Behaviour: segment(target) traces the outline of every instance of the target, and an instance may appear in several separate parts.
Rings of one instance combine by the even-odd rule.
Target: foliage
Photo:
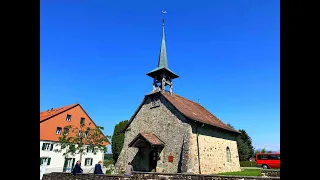
[[[112,158],[112,154],[104,154],[104,160],[111,160]]]
[[[240,161],[245,161],[249,159],[250,158],[249,153],[250,155],[250,151],[248,145],[242,140],[240,136],[238,136],[237,140],[238,152]]]
[[[105,174],[107,175],[111,175],[111,170],[109,169],[107,169]]]
[[[233,129],[236,129],[229,123],[227,123],[227,126]]]
[[[111,145],[112,151],[112,155],[114,163],[114,164],[116,163],[122,149],[124,141],[124,133],[119,132],[123,129],[124,129],[128,122],[128,120],[124,120],[115,125],[114,132],[112,138],[112,147]]]
[[[114,164],[113,159],[109,159],[111,160],[104,160],[103,165],[108,168],[111,167],[109,166]]]
[[[250,136],[249,136],[245,130],[241,129],[239,129],[240,134],[241,133],[237,138],[237,142],[239,157],[240,161],[247,161],[250,157],[254,157],[254,149],[252,145],[252,141]],[[227,124],[230,128],[235,129],[232,125],[228,123],[229,124]]]
[[[256,162],[244,161],[240,161],[240,167],[257,167]]]
[[[273,152],[269,150],[268,152],[267,150],[267,153],[271,153]]]
[[[87,148],[90,148],[93,154],[94,153],[95,154],[100,151],[102,152],[106,152],[107,150],[105,146],[103,144],[107,141],[110,136],[105,137],[102,133],[103,127],[99,126],[98,126],[94,128],[86,127],[85,125],[81,125],[80,128],[71,126],[66,126],[62,129],[64,130],[61,134],[59,138],[59,142],[55,143],[55,146],[57,146],[60,148],[53,150],[56,152],[60,152],[63,150],[65,150],[63,154],[65,156],[70,155],[74,156],[76,154],[80,154],[80,159],[81,161],[82,154],[86,154],[87,150]]]
[[[249,151],[248,154],[248,158],[253,157],[254,157],[254,149],[252,143],[251,137],[249,136],[245,130],[241,129],[238,131],[241,133],[240,136],[243,141],[247,146]],[[241,160],[245,160],[244,159],[241,159]],[[246,160],[247,160],[249,159],[245,159]]]
[[[219,175],[227,175],[242,176],[261,176],[261,170],[259,169],[244,169],[244,170],[237,172],[231,172],[219,173]]]

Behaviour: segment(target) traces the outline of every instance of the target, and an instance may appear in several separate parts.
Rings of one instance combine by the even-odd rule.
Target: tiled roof
[[[40,122],[41,122],[54,116],[65,111],[74,107],[80,104],[73,104],[71,105],[65,106],[58,108],[53,108],[49,110],[41,112],[40,113]]]
[[[147,141],[153,145],[163,145],[163,143],[158,137],[151,133],[140,133]]]
[[[140,132],[128,145],[130,147],[135,146],[135,144],[136,142],[141,140],[142,139],[143,139],[149,143],[150,143],[151,146],[163,146],[164,144],[158,137],[151,133],[144,133]]]
[[[190,119],[196,121],[207,124],[233,132],[239,133],[239,132],[231,128],[225,124],[215,116],[198,103],[192,101],[176,94],[174,93],[173,92],[171,97],[170,92],[166,91],[164,91],[160,93],[179,111],[185,116]],[[157,87],[157,89],[148,94],[149,95],[154,94],[160,92],[160,91]]]

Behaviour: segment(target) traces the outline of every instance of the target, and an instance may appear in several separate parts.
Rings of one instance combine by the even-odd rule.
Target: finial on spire
[[[164,10],[162,10],[162,24],[164,27],[164,16],[167,12]]]

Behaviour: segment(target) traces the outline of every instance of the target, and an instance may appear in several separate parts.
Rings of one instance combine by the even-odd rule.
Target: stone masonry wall
[[[187,159],[183,159],[182,157],[188,156],[189,152],[189,136],[191,131],[191,127],[187,119],[178,112],[170,103],[166,101],[164,97],[160,96],[161,103],[159,107],[152,108],[151,103],[151,98],[149,97],[143,105],[126,131],[125,134],[124,144],[118,160],[116,166],[117,171],[124,171],[125,166],[128,162],[133,160],[138,153],[138,148],[128,147],[128,144],[137,136],[139,132],[152,133],[165,143],[165,147],[160,154],[160,159],[157,163],[157,172],[167,172],[174,173],[179,171],[179,168],[183,172],[188,170],[190,164]],[[168,162],[168,156],[173,156],[173,162]],[[148,151],[144,151],[139,153],[142,153],[145,157],[148,153]],[[140,165],[139,170],[141,171],[146,170]],[[145,162],[141,163],[148,167],[148,162],[144,161]],[[181,157],[182,159],[180,162]]]
[[[198,134],[198,138],[200,159],[201,174],[211,174],[224,172],[237,171],[241,171],[240,166],[237,146],[236,137],[229,134],[230,133],[223,132],[217,128],[210,126],[206,125],[203,127],[197,127]],[[196,125],[193,125],[190,146],[191,144],[191,149],[193,169],[191,171],[199,173],[198,161],[197,138],[196,129]],[[231,162],[227,162],[227,157],[226,148],[228,147],[230,148],[231,156]]]
[[[201,180],[278,180],[281,178],[279,177],[265,177],[257,176],[259,177],[253,176],[234,176],[212,175],[206,175],[184,174],[163,174],[159,173],[141,174],[133,174],[133,176],[127,177],[122,176],[104,175],[82,174],[77,175],[73,175],[70,173],[50,173],[44,175],[42,180],[130,180],[128,179],[142,180],[146,179],[147,180],[171,180],[176,179],[174,180],[180,179]]]

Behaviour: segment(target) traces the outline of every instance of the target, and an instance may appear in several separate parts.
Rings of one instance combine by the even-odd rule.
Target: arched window
[[[231,155],[230,148],[228,147],[226,148],[227,162],[231,162]]]

